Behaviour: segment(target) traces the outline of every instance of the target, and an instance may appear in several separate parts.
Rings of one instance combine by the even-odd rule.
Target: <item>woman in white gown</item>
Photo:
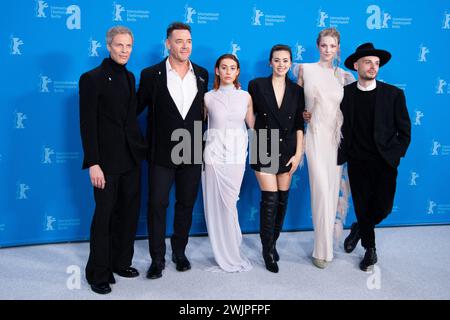
[[[305,151],[308,163],[311,198],[311,203],[314,232],[314,250],[312,256],[313,264],[319,268],[325,268],[333,258],[333,236],[335,228],[335,221],[338,208],[339,191],[342,174],[342,166],[337,166],[337,150],[340,142],[343,117],[340,108],[340,104],[343,97],[343,86],[355,81],[353,75],[338,67],[339,59],[340,33],[334,28],[327,28],[320,32],[316,42],[320,55],[320,60],[315,63],[303,64],[299,66],[298,84],[304,88],[305,98],[305,107],[304,118],[308,123],[307,132],[305,138]],[[339,204],[340,210],[346,209],[344,204]],[[346,195],[340,199],[346,201]]]
[[[241,90],[238,78],[240,70],[239,62],[235,56],[230,54],[225,54],[218,58],[215,67],[215,74],[214,89],[205,94],[205,109],[208,119],[208,129],[206,135],[206,143],[204,153],[204,170],[202,174],[202,182],[205,217],[209,237],[216,262],[220,268],[214,267],[209,270],[213,271],[238,272],[251,270],[252,266],[248,259],[242,254],[240,248],[242,237],[236,206],[244,174],[247,153],[248,139],[246,124],[252,129],[254,122],[254,118],[251,97],[246,91]]]

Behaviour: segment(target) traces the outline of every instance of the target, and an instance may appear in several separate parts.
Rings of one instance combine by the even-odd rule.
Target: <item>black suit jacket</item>
[[[80,129],[84,154],[83,169],[98,164],[105,174],[117,174],[125,172],[138,164],[146,155],[146,144],[138,125],[136,112],[137,104],[135,86],[135,79],[133,73],[127,71],[131,95],[127,95],[128,89],[123,87],[119,80],[120,68],[108,57],[103,60],[102,64],[98,67],[83,74],[79,79]]]
[[[208,72],[203,68],[193,63],[192,64],[197,81],[197,94],[184,120],[171,96],[167,86],[166,59],[161,62],[145,69],[141,72],[140,83],[138,91],[138,100],[139,104],[138,111],[140,114],[148,106],[148,116],[147,139],[149,142],[149,151],[148,158],[149,162],[162,166],[169,167],[175,167],[180,163],[174,163],[171,156],[173,148],[181,142],[177,141],[171,141],[171,137],[174,130],[179,129],[186,129],[190,135],[190,139],[183,140],[183,145],[192,150],[188,161],[182,163],[191,163],[202,164],[202,147],[203,143],[202,136],[203,127],[202,129],[204,106],[203,95],[207,92],[208,78]],[[194,134],[194,126],[197,126],[196,134]]]
[[[259,148],[260,144],[260,133],[259,129],[266,129],[268,130],[279,129],[279,155],[273,155],[279,157],[280,173],[284,171],[289,171],[290,167],[285,167],[285,165],[296,152],[297,140],[297,130],[304,130],[304,123],[302,115],[305,105],[303,88],[299,86],[286,77],[286,88],[281,107],[279,109],[277,103],[275,93],[272,84],[272,75],[268,77],[255,79],[249,82],[248,91],[252,97],[255,119],[256,141],[252,142]],[[260,162],[260,157],[253,154],[250,162],[257,164],[252,164],[252,168],[259,171],[263,167],[269,167]],[[268,131],[267,140],[267,156],[272,156],[271,147],[271,138],[270,131]]]
[[[397,167],[400,162],[400,158],[405,155],[411,139],[411,124],[405,100],[405,96],[403,90],[391,85],[377,81],[376,83],[377,87],[376,102],[374,113],[374,140],[378,150],[382,157],[393,167]],[[355,95],[357,88],[357,82],[354,82],[344,87],[344,96],[341,104],[341,108],[344,118],[344,122],[342,128],[343,139],[340,146],[338,154],[338,165],[345,163],[352,156],[349,152],[352,144],[354,106]]]

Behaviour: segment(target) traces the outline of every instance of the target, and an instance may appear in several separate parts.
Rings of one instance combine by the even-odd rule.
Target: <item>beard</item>
[[[374,80],[376,78],[377,74],[373,75],[373,76],[367,73],[365,74],[360,74],[359,77],[364,80]]]

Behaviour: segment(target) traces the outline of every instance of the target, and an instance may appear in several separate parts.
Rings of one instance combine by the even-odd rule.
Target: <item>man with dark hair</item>
[[[344,96],[341,106],[344,117],[344,122],[342,128],[343,139],[338,154],[338,165],[348,162],[348,174],[357,221],[351,227],[351,232],[344,242],[344,248],[347,253],[352,252],[360,239],[366,251],[363,259],[360,263],[360,269],[364,271],[371,270],[377,261],[377,257],[375,245],[375,226],[385,219],[392,210],[396,188],[397,168],[400,162],[400,158],[405,155],[411,139],[411,124],[405,100],[404,92],[396,87],[376,80],[379,68],[387,63],[391,59],[391,54],[385,50],[375,49],[372,43],[365,43],[357,48],[355,52],[346,59],[345,66],[350,69],[358,72],[358,81],[344,87]]]
[[[169,57],[161,62],[142,71],[138,93],[139,107],[141,113],[148,106],[148,126],[147,135],[150,147],[148,156],[149,166],[148,230],[149,234],[149,248],[152,262],[147,274],[147,278],[152,279],[160,278],[165,267],[165,254],[166,210],[168,206],[170,189],[175,181],[176,195],[174,226],[174,231],[171,238],[172,260],[176,265],[177,271],[185,271],[190,269],[191,265],[185,254],[190,229],[192,222],[192,213],[198,191],[201,171],[202,157],[202,138],[201,131],[203,115],[203,96],[207,92],[208,78],[207,70],[189,61],[192,47],[192,39],[189,25],[177,22],[170,25],[167,30],[166,46],[170,52]],[[194,135],[194,128],[200,128],[200,135]],[[178,142],[179,133],[182,137],[182,141]],[[177,152],[181,144],[181,151]]]
[[[175,23],[170,24],[167,29],[166,32],[166,39],[170,39],[169,38],[174,30],[186,30],[190,32],[188,33],[191,33],[191,29],[190,25],[184,23],[178,22],[173,22]]]
[[[140,163],[146,156],[146,146],[138,125],[136,111],[137,105],[134,75],[124,67],[130,58],[133,42],[133,35],[127,27],[117,26],[110,29],[107,34],[107,48],[111,56],[104,60],[100,66],[82,75],[79,82],[80,108],[80,125],[84,156],[83,169],[89,168],[89,176],[93,186],[96,205],[90,231],[90,254],[86,269],[86,279],[95,293],[104,294],[111,292],[110,284],[115,283],[113,272],[123,277],[131,278],[139,275],[138,271],[131,267],[140,205]]]

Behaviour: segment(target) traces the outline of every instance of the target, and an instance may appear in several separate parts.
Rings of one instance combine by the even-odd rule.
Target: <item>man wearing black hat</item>
[[[364,271],[371,270],[377,261],[374,227],[385,219],[392,210],[396,187],[397,168],[409,145],[411,136],[411,124],[407,109],[403,91],[396,87],[376,80],[378,69],[390,60],[391,54],[385,50],[375,49],[372,43],[365,43],[357,48],[355,52],[346,59],[345,66],[350,69],[358,72],[358,81],[344,87],[344,96],[341,106],[344,117],[344,122],[342,128],[343,139],[338,154],[338,165],[348,162],[348,173],[357,222],[352,224],[349,236],[345,239],[344,248],[347,253],[352,252],[360,239],[366,251],[363,259],[360,263],[360,269]]]

